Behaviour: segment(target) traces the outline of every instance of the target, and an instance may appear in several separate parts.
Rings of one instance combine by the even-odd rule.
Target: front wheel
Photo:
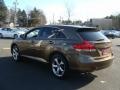
[[[3,36],[0,32],[0,38],[3,38]]]
[[[62,79],[66,77],[68,73],[68,65],[67,61],[63,55],[59,54],[56,54],[52,56],[51,59],[51,70],[54,76],[55,76],[60,79]]]
[[[18,38],[18,35],[16,33],[14,36],[14,39]]]
[[[18,47],[15,45],[14,45],[11,50],[12,56],[14,61],[19,61],[21,59],[20,56],[21,58],[20,53]]]

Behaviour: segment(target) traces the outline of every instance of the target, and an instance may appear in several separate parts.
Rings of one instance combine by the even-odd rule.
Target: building
[[[112,29],[113,27],[113,23],[112,19],[90,19],[90,21],[85,22],[85,25],[89,26],[98,27],[101,29]]]

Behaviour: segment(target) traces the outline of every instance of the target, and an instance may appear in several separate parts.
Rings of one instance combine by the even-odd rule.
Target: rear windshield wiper
[[[99,40],[95,40],[98,41],[103,41],[105,39],[97,39]]]

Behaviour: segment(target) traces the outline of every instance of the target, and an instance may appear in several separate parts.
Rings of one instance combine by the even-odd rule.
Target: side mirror
[[[21,34],[20,37],[20,38],[25,39],[25,34]]]

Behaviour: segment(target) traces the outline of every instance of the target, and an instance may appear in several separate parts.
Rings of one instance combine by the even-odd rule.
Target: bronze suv
[[[105,36],[97,29],[93,27],[78,26],[70,25],[47,25],[39,27],[38,27],[31,30],[20,36],[20,38],[15,39],[12,44],[11,47],[11,51],[13,58],[15,61],[19,61],[23,59],[20,57],[25,57],[33,59],[38,60],[49,63],[51,71],[52,71],[53,75],[59,78],[63,78],[67,75],[69,70],[78,70],[84,72],[90,72],[108,67],[109,66],[110,66],[113,60],[113,54],[111,48],[111,41]]]

